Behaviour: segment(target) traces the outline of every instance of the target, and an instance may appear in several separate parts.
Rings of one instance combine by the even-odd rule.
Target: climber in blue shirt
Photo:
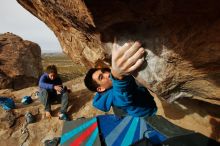
[[[93,100],[93,105],[100,110],[105,112],[109,111],[112,106],[115,114],[120,116],[124,116],[128,115],[136,117],[146,117],[154,115],[157,111],[157,107],[153,97],[145,87],[138,86],[135,81],[135,80],[131,74],[138,68],[141,66],[144,61],[143,57],[145,52],[138,41],[133,43],[125,43],[122,47],[118,47],[114,46],[112,50],[112,66],[111,70],[108,68],[93,68],[88,71],[85,77],[84,82],[87,88],[92,91],[97,92]]]

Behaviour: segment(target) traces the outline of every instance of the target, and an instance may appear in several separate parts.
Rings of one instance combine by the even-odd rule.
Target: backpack
[[[13,100],[13,99],[6,97],[0,97],[0,104],[4,110],[8,110],[7,111],[15,108],[15,104]]]

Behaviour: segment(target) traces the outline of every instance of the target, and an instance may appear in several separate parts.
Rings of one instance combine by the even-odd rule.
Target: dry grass
[[[85,67],[82,66],[78,64],[75,64],[69,57],[62,53],[58,53],[54,54],[55,53],[50,53],[48,54],[42,54],[42,63],[44,71],[48,65],[52,65],[53,64],[57,66],[58,70],[58,72],[63,81],[63,82],[74,79],[75,78],[82,76],[86,71]]]

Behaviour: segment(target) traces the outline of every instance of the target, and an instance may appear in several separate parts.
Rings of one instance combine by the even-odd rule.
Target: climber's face
[[[112,82],[110,78],[110,72],[108,71],[104,71],[100,69],[93,73],[92,77],[94,81],[98,84],[99,84],[99,87],[97,87],[97,91],[100,92],[102,92],[112,87]]]

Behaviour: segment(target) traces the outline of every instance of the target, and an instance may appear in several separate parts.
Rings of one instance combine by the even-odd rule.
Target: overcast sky
[[[36,43],[41,47],[41,51],[44,53],[58,52],[62,52],[62,50],[58,41],[56,37],[52,31],[41,21],[30,13],[20,5],[18,4],[16,0],[0,0],[0,33],[11,32],[21,37],[25,40],[28,40]]]

